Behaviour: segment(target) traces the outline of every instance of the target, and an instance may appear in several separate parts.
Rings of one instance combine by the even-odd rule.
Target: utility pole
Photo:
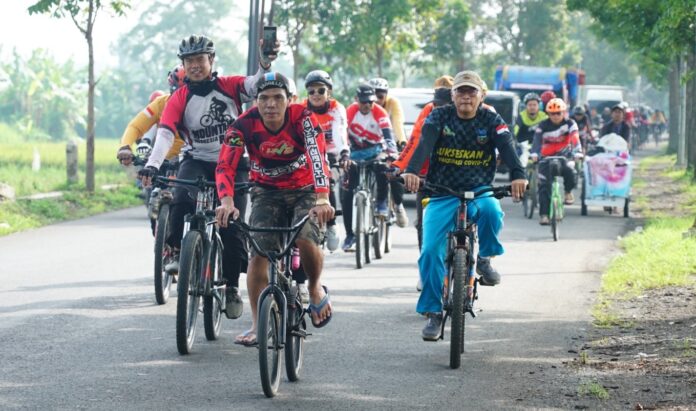
[[[250,0],[249,30],[248,37],[248,50],[247,71],[247,75],[251,76],[257,72],[259,59],[258,48],[259,50],[258,44],[260,37],[261,7],[260,0]]]

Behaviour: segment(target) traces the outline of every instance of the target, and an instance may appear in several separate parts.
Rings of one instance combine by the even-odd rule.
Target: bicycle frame
[[[354,191],[354,197],[353,204],[354,208],[353,217],[359,213],[355,212],[360,203],[364,205],[366,211],[363,215],[364,220],[363,225],[366,229],[365,234],[373,235],[377,228],[371,216],[371,211],[376,200],[376,179],[375,172],[371,168],[374,164],[378,164],[379,160],[370,160],[357,162],[358,174],[358,183]],[[357,228],[356,221],[354,217],[353,226],[354,231]],[[364,233],[356,233],[357,236]]]

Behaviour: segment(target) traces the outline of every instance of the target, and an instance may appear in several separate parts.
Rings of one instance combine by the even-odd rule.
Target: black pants
[[[230,226],[219,230],[224,249],[223,254],[223,276],[231,286],[238,287],[240,271],[245,273],[248,261],[248,251],[246,239],[240,231],[235,227]],[[186,214],[194,214],[198,189],[194,187],[179,185],[175,187],[171,204],[170,225],[171,229],[167,244],[180,250],[184,226],[184,218]],[[216,162],[207,162],[190,158],[183,158],[176,178],[183,179],[195,179],[202,175],[209,181],[215,181],[215,174]],[[246,158],[243,158],[238,165],[235,182],[248,182],[248,164]],[[235,207],[240,210],[240,214],[243,218],[246,212],[247,200],[247,193],[235,195],[234,200]]]
[[[562,175],[564,180],[564,189],[565,193],[570,193],[576,186],[575,172],[564,160],[560,165],[560,170],[551,170],[551,162],[542,160],[539,164],[538,171],[539,182],[538,186],[539,202],[539,214],[549,216],[550,197],[551,185],[555,176]]]
[[[341,202],[342,206],[344,227],[347,235],[353,234],[352,219],[354,189],[357,187],[359,175],[357,165],[353,163],[344,177],[348,180],[342,185]],[[376,178],[377,194],[376,199],[378,203],[386,200],[388,193],[388,183],[385,166],[377,165],[372,168],[372,172],[374,173]],[[401,199],[403,199],[403,188],[401,194]]]

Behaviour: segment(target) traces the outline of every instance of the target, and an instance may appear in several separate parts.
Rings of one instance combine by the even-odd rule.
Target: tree
[[[100,0],[40,0],[28,8],[29,14],[39,14],[48,13],[57,18],[70,17],[75,25],[85,37],[88,47],[88,102],[87,125],[86,171],[86,189],[90,192],[94,192],[94,131],[95,127],[94,102],[95,86],[93,36],[93,30],[98,12],[106,7],[118,15],[123,15],[129,6],[129,2],[111,0],[106,5]]]
[[[290,47],[293,60],[293,79],[297,84],[298,80],[299,70],[303,65],[304,61],[301,49],[306,33],[311,29],[312,25],[317,23],[319,19],[317,0],[307,0],[303,1],[289,0],[276,0],[273,4],[273,12],[277,25],[283,28],[287,36],[286,44]]]

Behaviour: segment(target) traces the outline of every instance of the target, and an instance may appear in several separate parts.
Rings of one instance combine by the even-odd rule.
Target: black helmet
[[[305,89],[312,83],[316,82],[325,84],[331,90],[333,86],[332,80],[329,74],[322,70],[313,70],[306,75],[305,82]]]
[[[525,105],[530,101],[535,100],[539,103],[543,102],[542,101],[541,98],[538,94],[533,92],[529,92],[524,96],[523,101]]]
[[[363,83],[358,86],[356,93],[359,102],[362,103],[375,102],[377,99],[375,93],[375,89],[370,85],[366,83]]]
[[[586,113],[585,108],[579,105],[574,107],[573,112],[574,115],[583,115]]]
[[[257,94],[267,89],[274,88],[281,88],[285,90],[288,96],[290,96],[290,86],[288,78],[281,74],[276,72],[269,72],[264,74],[262,78],[256,83]]]
[[[204,53],[215,56],[215,49],[213,41],[203,35],[199,36],[194,34],[189,37],[182,40],[179,47],[178,57],[182,59],[188,56]]]

